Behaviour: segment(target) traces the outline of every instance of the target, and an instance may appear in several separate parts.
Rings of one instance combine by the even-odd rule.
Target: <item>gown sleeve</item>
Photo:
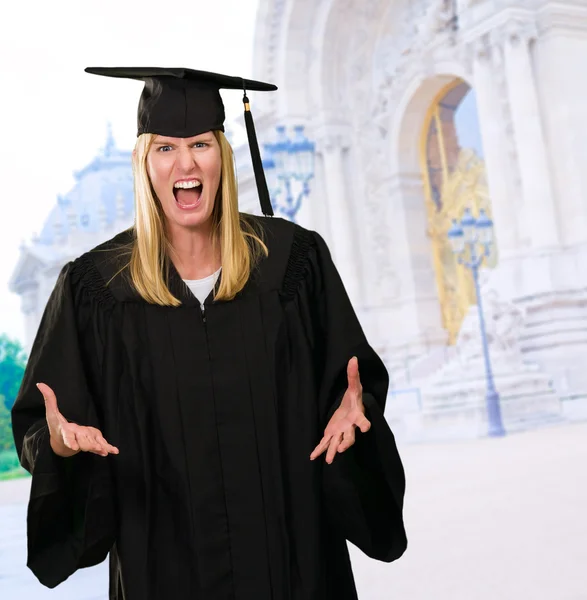
[[[83,266],[70,263],[63,268],[44,312],[28,362],[21,387],[12,411],[13,431],[17,450],[22,466],[33,475],[27,517],[27,565],[43,585],[52,588],[64,581],[79,568],[96,565],[105,559],[114,542],[114,518],[111,482],[107,459],[93,454],[81,453],[69,458],[58,457],[51,449],[43,399],[35,384],[43,381],[55,391],[60,412],[70,421],[102,429],[96,400],[99,394],[100,330],[105,317],[103,304],[98,308],[83,284]]]
[[[395,560],[403,554],[408,545],[403,520],[403,503],[405,488],[405,475],[393,434],[384,416],[384,411],[388,385],[388,373],[380,358],[368,343],[325,242],[318,234],[312,232],[308,254],[308,265],[315,326],[319,329],[317,350],[322,374],[319,398],[319,411],[324,429],[337,408],[347,388],[347,363],[355,355],[358,359],[366,415],[371,423],[371,429],[364,435],[357,428],[355,445],[341,454],[337,454],[332,464],[323,464],[323,483],[326,511],[336,530],[371,558],[387,562]]]

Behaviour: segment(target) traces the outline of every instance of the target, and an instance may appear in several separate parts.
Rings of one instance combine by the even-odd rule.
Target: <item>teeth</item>
[[[193,188],[198,187],[202,185],[200,181],[195,180],[193,181],[183,181],[177,182],[174,184],[174,188],[190,189]]]

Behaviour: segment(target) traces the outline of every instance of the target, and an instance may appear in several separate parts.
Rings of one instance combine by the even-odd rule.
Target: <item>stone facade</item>
[[[308,137],[317,141],[316,181],[298,221],[324,234],[370,338],[387,360],[397,394],[413,388],[422,402],[428,382],[453,368],[458,346],[448,348],[440,310],[425,203],[421,143],[425,117],[436,97],[454,81],[465,81],[475,92],[488,187],[499,252],[498,266],[491,273],[490,284],[504,303],[518,306],[525,316],[519,330],[519,344],[525,366],[518,369],[521,378],[529,365],[540,373],[540,395],[567,400],[587,397],[587,380],[581,357],[587,350],[587,271],[581,268],[587,247],[587,146],[583,143],[587,130],[581,104],[587,90],[587,73],[582,62],[587,53],[587,5],[581,0],[461,0],[457,3],[439,0],[262,0],[258,13],[254,77],[279,84],[280,94],[262,101],[269,130],[262,130],[259,137],[270,136],[273,124],[305,124]],[[500,362],[499,349],[491,347],[496,362]]]

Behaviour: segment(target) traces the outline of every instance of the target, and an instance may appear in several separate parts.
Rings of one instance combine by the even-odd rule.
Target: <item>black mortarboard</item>
[[[246,91],[274,91],[278,88],[271,84],[203,71],[184,68],[118,67],[89,67],[84,70],[89,73],[105,76],[140,80],[145,83],[138,107],[138,135],[150,133],[173,137],[190,137],[214,130],[224,131],[225,111],[219,89],[243,90],[243,101],[245,108],[245,121],[253,166],[262,212],[266,215],[274,215],[267,186],[252,116]]]

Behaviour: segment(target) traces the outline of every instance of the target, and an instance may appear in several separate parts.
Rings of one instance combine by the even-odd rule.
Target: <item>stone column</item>
[[[493,58],[493,50],[486,35],[471,44],[473,81],[476,94],[477,107],[488,186],[496,234],[496,241],[500,256],[506,256],[517,249],[518,245],[517,221],[511,204],[517,200],[511,197],[511,169],[504,149],[507,145],[506,133],[500,108],[501,103],[500,92],[496,80]]]
[[[323,131],[318,137],[317,152],[321,155],[325,189],[328,206],[330,237],[329,243],[333,258],[351,300],[355,305],[361,301],[361,286],[358,255],[359,251],[358,240],[353,227],[353,219],[348,191],[349,174],[345,172],[344,163],[345,140],[351,139],[337,132]]]
[[[504,32],[503,49],[508,98],[511,112],[523,194],[523,208],[519,225],[521,237],[530,239],[533,248],[552,248],[559,244],[558,221],[543,130],[543,127],[530,53],[530,41],[534,35],[531,29],[522,24],[512,22]]]
[[[421,352],[428,352],[432,347],[446,344],[446,333],[442,326],[442,315],[439,299],[432,247],[428,232],[428,220],[423,183],[421,173],[396,173],[391,179],[389,188],[392,207],[390,213],[389,234],[392,238],[393,263],[395,267],[399,297],[396,302],[397,330],[402,339]]]

